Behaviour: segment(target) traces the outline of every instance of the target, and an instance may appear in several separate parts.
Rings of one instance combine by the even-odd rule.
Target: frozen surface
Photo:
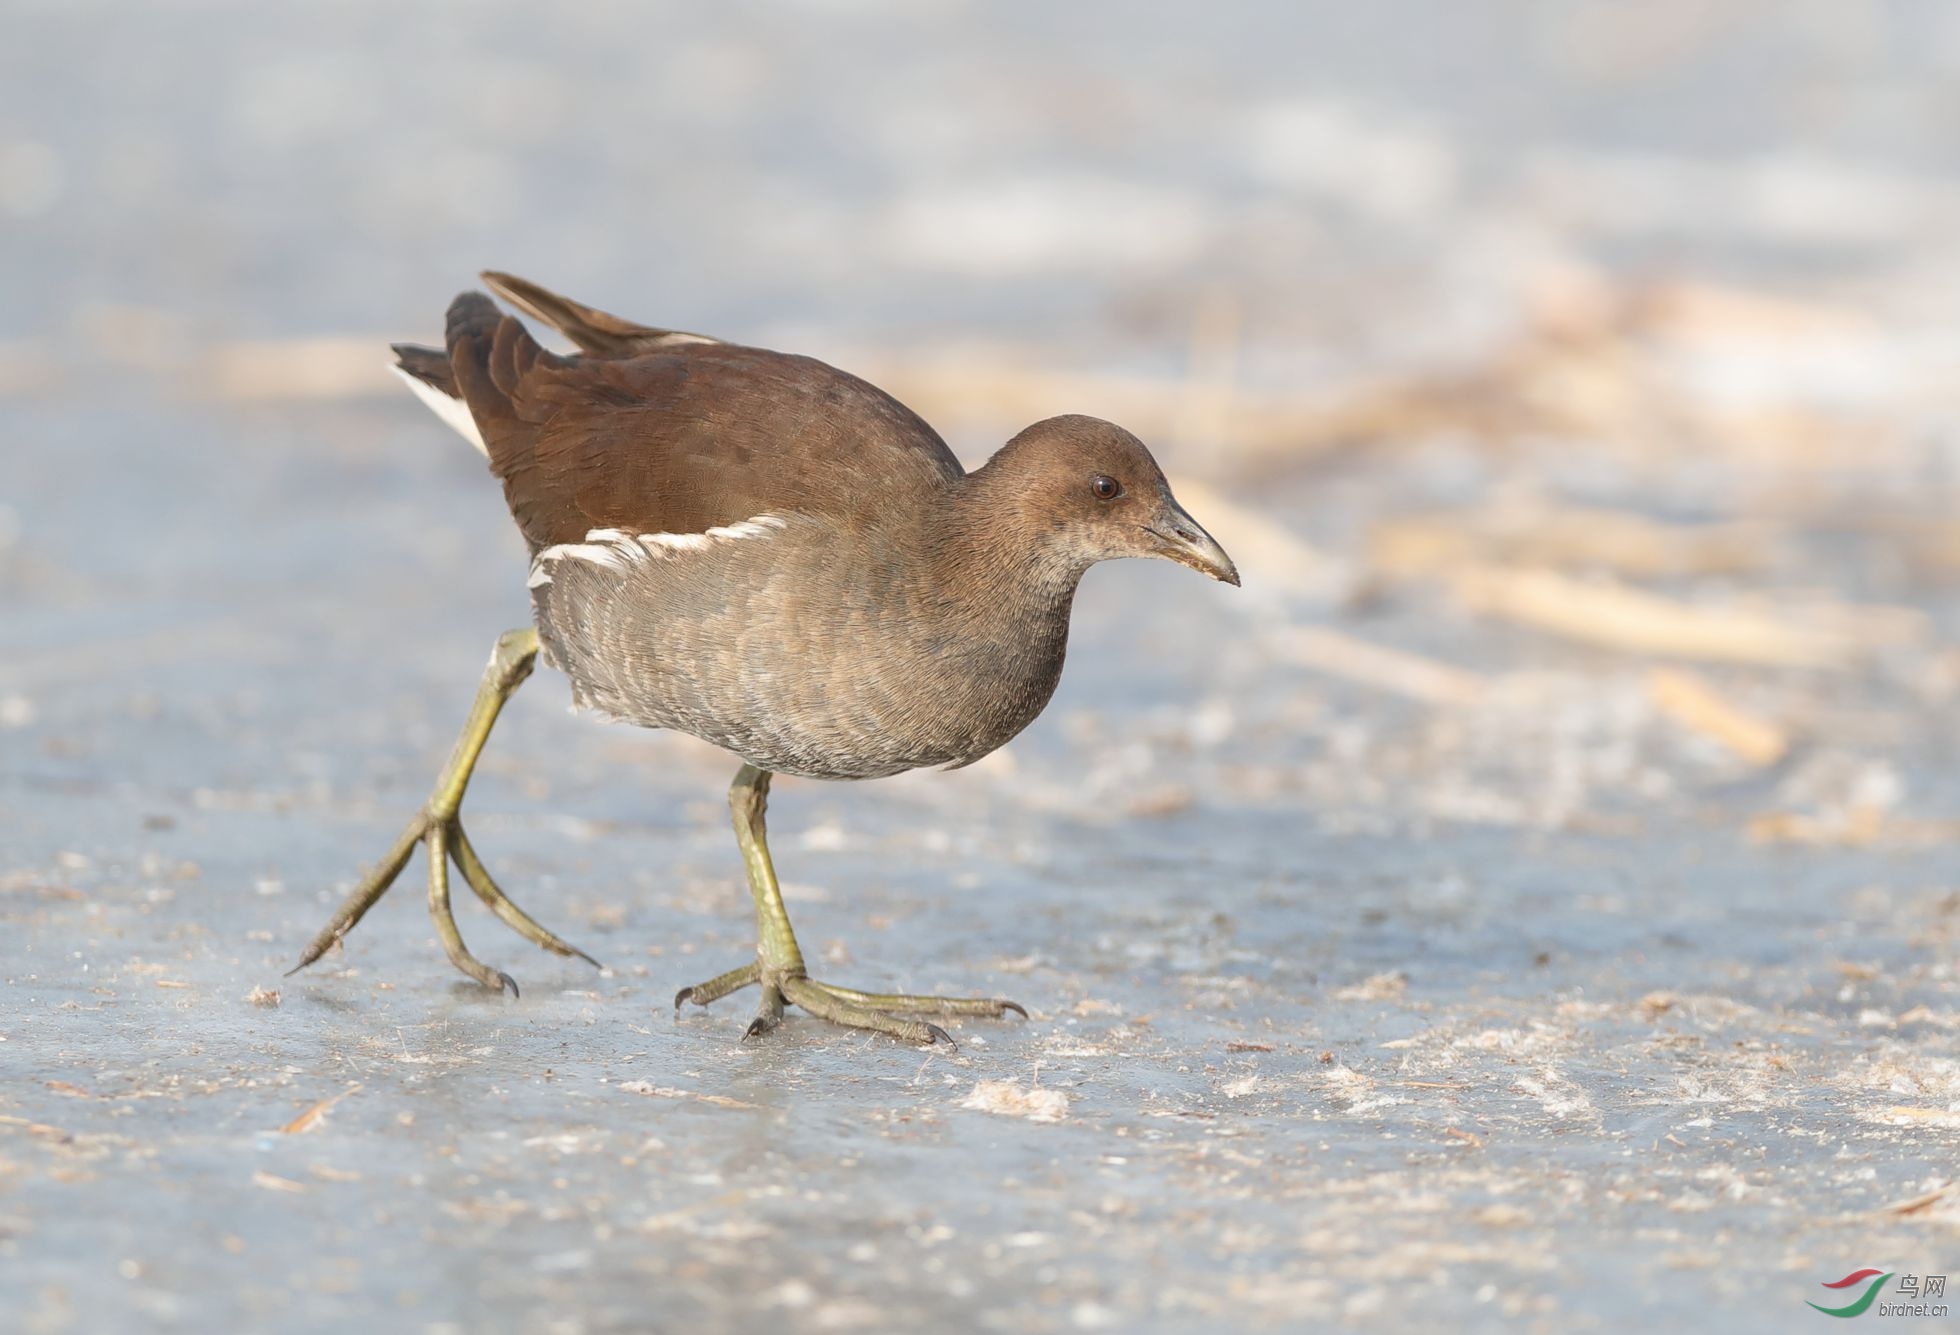
[[[1949,112],[1960,25],[1943,5],[1641,6],[1435,5],[1272,5],[1194,35],[1128,6],[517,7],[13,6],[0,60],[0,991],[0,1326],[8,1330],[1047,1330],[1788,1328],[1846,1272],[1960,1270],[1960,865],[1956,737],[1960,376],[1960,132]],[[862,785],[778,784],[770,830],[801,936],[821,976],[865,986],[1014,996],[1030,1021],[960,1026],[958,1052],[914,1050],[802,1019],[744,1046],[751,993],[673,1018],[672,993],[745,958],[751,924],[721,795],[734,762],[689,741],[568,717],[563,682],[541,673],[499,724],[466,809],[478,848],[517,899],[609,967],[547,958],[462,903],[470,944],[523,983],[521,1001],[488,996],[448,969],[427,925],[417,863],[343,949],[292,980],[279,975],[426,792],[495,635],[525,616],[521,549],[480,461],[377,373],[383,336],[423,336],[479,263],[511,268],[634,317],[822,351],[898,384],[970,459],[1043,412],[1098,410],[1138,425],[1246,574],[1241,594],[1162,564],[1098,569],[1085,584],[1063,691],[1027,736],[975,769]]]

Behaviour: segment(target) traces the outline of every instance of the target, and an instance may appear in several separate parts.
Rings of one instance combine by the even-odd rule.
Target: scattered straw
[[[1547,569],[1474,567],[1460,571],[1452,581],[1458,597],[1467,609],[1592,646],[1627,653],[1661,655],[1699,660],[1799,667],[1843,667],[1859,654],[1858,639],[1817,625],[1796,623],[1762,612],[1697,606],[1611,582],[1581,580]]]
[[[1948,1182],[1922,1194],[1882,1206],[1880,1212],[1908,1216],[1929,1212],[1935,1206],[1949,1200],[1960,1205],[1960,1182]]]
[[[1477,695],[1487,683],[1480,674],[1413,653],[1375,644],[1323,626],[1293,628],[1280,632],[1275,640],[1280,654],[1291,663],[1367,686],[1437,705],[1461,704]]]
[[[1656,669],[1648,678],[1649,691],[1657,707],[1681,726],[1710,738],[1753,766],[1766,767],[1778,763],[1788,751],[1791,741],[1786,731],[1741,709],[1716,691],[1704,678],[1676,669]]]
[[[281,1128],[281,1133],[291,1135],[304,1134],[317,1129],[324,1121],[329,1111],[339,1102],[360,1090],[361,1085],[354,1085],[341,1093],[319,1101]]]
[[[264,1189],[293,1194],[304,1194],[308,1189],[305,1184],[291,1179],[278,1176],[265,1171],[260,1170],[254,1172],[252,1179],[254,1184]]]

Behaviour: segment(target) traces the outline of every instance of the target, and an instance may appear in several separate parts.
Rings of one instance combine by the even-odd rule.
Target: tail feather
[[[392,369],[412,392],[442,420],[488,458],[488,451],[480,431],[467,405],[463,402],[449,357],[445,352],[411,344],[396,344],[391,346],[398,359]]]
[[[447,351],[411,344],[399,343],[390,345],[397,358],[395,369],[419,381],[448,397],[460,397]]]
[[[446,313],[445,336],[448,357],[457,374],[459,388],[467,397],[468,391],[466,367],[487,368],[503,325],[508,323],[521,335],[521,327],[507,317],[486,294],[476,291],[465,291],[454,298]]]
[[[506,315],[482,292],[464,292],[455,298],[448,311],[446,329],[448,356],[458,393],[483,436],[493,472],[505,479],[530,467],[530,452],[539,419],[550,415],[555,405],[543,404],[524,385],[529,372],[537,365],[562,366],[568,361],[543,349],[517,319]]]

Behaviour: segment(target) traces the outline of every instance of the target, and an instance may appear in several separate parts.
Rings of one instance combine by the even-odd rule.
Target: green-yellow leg
[[[762,986],[762,1006],[744,1037],[752,1038],[777,1026],[788,1002],[830,1022],[880,1032],[902,1040],[928,1044],[952,1039],[942,1028],[927,1021],[906,1017],[923,1015],[1000,1017],[1010,1010],[1026,1017],[1026,1010],[1012,1000],[868,993],[810,979],[785,908],[766,840],[766,807],[771,773],[745,764],[731,785],[729,797],[733,820],[756,910],[758,939],[757,960],[677,993],[675,1007],[691,1001],[701,1006],[748,986]]]
[[[461,824],[460,807],[473,769],[505,702],[532,672],[539,646],[535,629],[510,630],[498,639],[467,721],[430,796],[385,857],[350,894],[310,944],[289,976],[309,966],[340,941],[390,888],[420,842],[429,846],[429,912],[449,960],[461,971],[487,987],[519,993],[511,976],[478,961],[463,943],[450,907],[448,865],[452,859],[476,895],[506,924],[536,945],[560,955],[575,956],[597,966],[597,962],[533,920],[500,889],[480,861]]]

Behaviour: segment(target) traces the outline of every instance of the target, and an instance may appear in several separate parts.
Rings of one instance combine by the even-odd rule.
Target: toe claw
[[[958,1051],[958,1046],[949,1033],[941,1027],[929,1022],[924,1022],[929,1035],[927,1042],[931,1045],[942,1041],[954,1051]]]
[[[693,986],[681,988],[675,995],[673,1005],[675,1013],[678,1014],[683,1005],[694,997],[697,989]]]
[[[747,1042],[769,1031],[774,1026],[759,1015],[750,1024],[744,1034],[742,1041]]]
[[[575,956],[596,969],[603,971],[605,967],[588,953],[573,946],[572,952]]]
[[[513,977],[506,972],[498,971],[498,977],[503,988],[508,990],[513,999],[519,999],[521,994],[518,985]]]
[[[1021,1005],[1015,1002],[1002,999],[998,1003],[1002,1012],[1011,1011],[1021,1016],[1024,1020],[1029,1018],[1028,1011]]]

